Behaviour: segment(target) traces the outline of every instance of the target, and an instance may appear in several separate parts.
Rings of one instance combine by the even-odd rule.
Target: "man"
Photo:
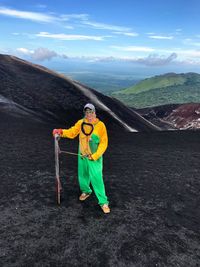
[[[108,140],[107,131],[104,123],[97,118],[96,115],[95,108],[93,104],[88,103],[84,107],[84,118],[80,120],[72,127],[68,129],[53,129],[53,135],[58,134],[62,137],[72,139],[79,135],[79,152],[80,156],[78,156],[78,177],[80,189],[82,193],[79,198],[80,201],[84,201],[91,195],[92,191],[90,185],[91,184],[94,190],[96,196],[98,200],[98,203],[101,207],[104,213],[110,213],[109,203],[105,192],[105,188],[104,184],[102,170],[103,172],[103,159],[102,154],[106,151],[108,144]]]

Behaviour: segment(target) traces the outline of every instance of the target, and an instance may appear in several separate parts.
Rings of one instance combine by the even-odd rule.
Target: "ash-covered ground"
[[[0,158],[1,169],[0,176],[0,207],[1,211],[0,222],[0,267],[47,266],[57,267],[82,266],[106,266],[167,267],[180,266],[191,267],[200,266],[200,194],[200,132],[188,131],[175,131],[144,133],[108,132],[109,138],[109,147],[104,156],[104,178],[107,192],[110,202],[111,214],[104,214],[98,206],[94,194],[82,204],[78,199],[79,193],[77,178],[77,160],[75,156],[61,155],[61,175],[64,191],[62,202],[60,206],[56,205],[55,194],[54,145],[51,133],[55,125],[44,125],[6,116],[1,113],[0,126],[1,149]],[[77,150],[78,140],[63,139],[60,143],[63,149],[73,152]]]

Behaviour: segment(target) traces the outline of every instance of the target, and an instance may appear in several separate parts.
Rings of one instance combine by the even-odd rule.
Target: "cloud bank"
[[[28,56],[32,59],[37,61],[41,61],[50,60],[54,57],[60,56],[54,51],[52,51],[46,48],[41,47],[34,50],[30,50],[26,48],[18,48],[17,51],[21,56]]]
[[[141,58],[137,60],[138,63],[143,64],[147,66],[161,66],[166,65],[170,63],[177,58],[177,54],[175,53],[173,53],[168,56],[169,57],[161,56],[156,54],[152,54],[145,58]]]

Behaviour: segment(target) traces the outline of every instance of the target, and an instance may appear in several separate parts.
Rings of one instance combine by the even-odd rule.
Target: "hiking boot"
[[[82,193],[79,198],[80,201],[83,201],[87,199],[90,195],[91,194],[83,193]]]
[[[103,211],[103,212],[107,214],[108,213],[110,213],[110,209],[108,205],[109,204],[105,204],[101,206],[101,207]]]

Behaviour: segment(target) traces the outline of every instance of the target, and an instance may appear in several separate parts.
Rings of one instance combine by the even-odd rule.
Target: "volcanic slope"
[[[121,131],[114,135],[108,130],[109,146],[104,156],[104,179],[111,210],[111,214],[104,214],[98,204],[94,194],[83,203],[78,200],[79,190],[77,175],[77,157],[62,154],[60,158],[61,178],[63,189],[63,198],[60,206],[56,205],[55,194],[54,145],[50,125],[32,121],[27,117],[15,118],[3,112],[0,116],[0,134],[1,146],[0,161],[1,165],[0,180],[0,207],[1,211],[0,222],[0,266],[7,267],[25,267],[29,266],[60,267],[72,266],[117,267],[129,266],[144,267],[187,267],[199,266],[200,258],[200,195],[199,163],[200,151],[199,132],[187,131],[160,131],[136,133]],[[77,151],[77,140],[62,139],[60,143],[61,147],[73,152]]]
[[[20,115],[24,116],[25,114],[33,118],[48,121],[53,121],[59,123],[59,126],[67,125],[69,127],[82,116],[82,110],[84,105],[88,102],[92,102],[96,107],[101,119],[106,123],[107,127],[113,128],[124,129],[131,131],[147,131],[158,130],[160,129],[143,118],[137,112],[133,111],[118,101],[101,94],[96,91],[66,77],[41,66],[35,65],[31,63],[15,57],[6,55],[0,55],[0,77],[1,81],[0,86],[0,105],[1,110],[20,116]]]

